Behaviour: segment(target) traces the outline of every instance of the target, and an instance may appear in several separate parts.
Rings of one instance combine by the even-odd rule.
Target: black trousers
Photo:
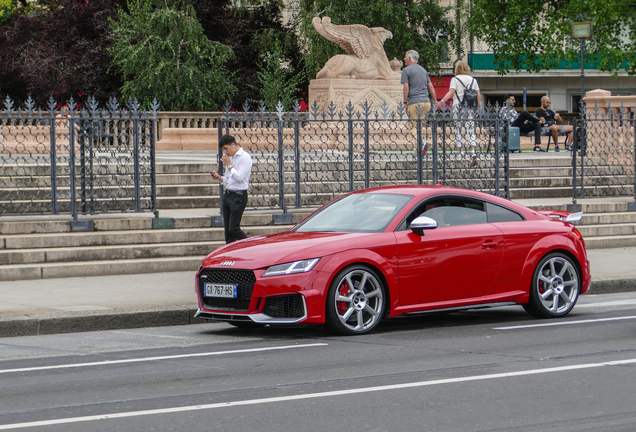
[[[223,204],[221,208],[224,223],[225,235],[225,239],[226,243],[230,243],[239,240],[247,238],[246,234],[240,229],[240,224],[247,202],[248,196],[247,191],[234,191],[226,190],[223,197]]]
[[[535,145],[541,145],[541,121],[537,117],[526,111],[522,111],[517,118],[511,124],[510,126],[519,127],[520,131],[524,133],[528,133],[534,130],[535,134]]]

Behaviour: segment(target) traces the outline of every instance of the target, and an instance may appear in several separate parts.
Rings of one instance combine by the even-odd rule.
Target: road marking
[[[596,303],[580,304],[580,303],[576,305],[576,309],[588,307],[608,307],[615,306],[632,305],[636,305],[636,300],[618,300],[620,301],[600,302]]]
[[[626,320],[636,319],[636,316],[626,316],[624,317],[618,317],[608,318],[594,319],[571,321],[561,321],[548,323],[538,324],[523,325],[500,327],[496,327],[492,329],[496,330],[510,330],[530,328],[534,328],[556,326],[567,325],[582,324],[613,321]]]
[[[585,364],[538,369],[463,377],[434,380],[361,388],[315,393],[256,399],[225,402],[210,404],[117,413],[80,417],[76,417],[30,422],[0,425],[0,430],[18,429],[54,425],[142,416],[175,413],[223,408],[302,400],[358,394],[440,385],[476,381],[543,374],[603,367],[636,364],[636,358],[631,359]]]
[[[0,370],[0,374],[11,373],[36,371],[94,366],[112,365],[130,363],[155,361],[179,359],[195,357],[213,356],[233,354],[262,352],[269,351],[284,350],[324,346],[328,346],[328,343],[316,343],[312,344],[307,344],[284,346],[271,347],[247,349],[213,352],[197,353],[177,355],[151,357],[130,359],[114,360],[108,360],[96,362],[69,364],[56,365],[36,367]]]

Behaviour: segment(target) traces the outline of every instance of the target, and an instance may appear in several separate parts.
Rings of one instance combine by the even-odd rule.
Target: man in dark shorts
[[[555,152],[559,152],[560,148],[558,142],[558,137],[559,133],[566,135],[571,134],[573,130],[573,126],[569,125],[559,125],[558,122],[562,120],[561,116],[550,109],[551,102],[549,96],[543,96],[541,100],[541,108],[534,113],[543,123],[544,132],[551,134],[555,144]],[[571,151],[571,146],[566,144],[566,150]]]

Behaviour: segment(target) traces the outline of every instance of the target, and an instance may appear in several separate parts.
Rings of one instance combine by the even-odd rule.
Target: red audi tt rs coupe
[[[511,201],[481,192],[441,186],[395,186],[362,190],[346,194],[324,205],[287,232],[250,238],[227,245],[212,252],[204,260],[195,278],[199,305],[198,317],[226,321],[238,327],[255,327],[270,324],[324,324],[341,334],[363,334],[374,329],[383,318],[422,312],[517,304],[536,317],[561,317],[573,310],[579,295],[588,291],[591,277],[584,240],[572,223],[579,220],[583,214],[558,211],[536,211]]]

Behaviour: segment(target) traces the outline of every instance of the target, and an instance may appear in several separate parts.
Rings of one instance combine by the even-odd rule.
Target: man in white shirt
[[[225,187],[221,209],[224,223],[226,244],[242,239],[247,238],[246,234],[240,229],[240,224],[244,210],[247,204],[247,191],[251,174],[252,166],[252,160],[250,155],[237,144],[233,136],[227,134],[222,136],[219,142],[219,152],[223,152],[221,160],[225,168],[225,175],[221,176],[216,172],[211,172],[212,177],[216,180],[220,181]]]

